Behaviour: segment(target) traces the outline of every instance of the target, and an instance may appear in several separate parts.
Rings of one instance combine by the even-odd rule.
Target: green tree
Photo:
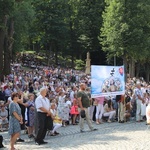
[[[27,1],[19,0],[1,0],[0,3],[0,47],[0,68],[1,72],[0,77],[1,79],[3,75],[7,75],[9,74],[11,70],[10,66],[12,58],[12,53],[16,51],[16,50],[20,48],[18,43],[21,43],[23,45],[24,43],[27,44],[27,40],[28,40],[27,36],[27,32],[29,28],[30,24],[29,23],[32,15],[31,0],[25,0]],[[14,48],[14,42],[16,46]]]
[[[36,0],[34,3],[35,8],[36,12],[36,19],[34,29],[36,25],[36,31],[32,34],[36,36],[32,38],[34,42],[35,43],[39,45],[40,44],[42,48],[47,49],[51,52],[55,52],[56,62],[57,64],[57,55],[58,53],[64,56],[66,56],[70,55],[71,56],[72,64],[72,68],[74,65],[74,60],[77,58],[82,58],[82,54],[86,55],[85,54],[87,51],[98,50],[100,49],[100,45],[98,39],[99,32],[102,22],[102,18],[101,16],[104,4],[103,5],[103,0],[100,1],[98,0],[89,1],[85,0],[67,0],[63,1],[59,0],[48,0],[42,1]]]
[[[6,1],[1,0],[0,3],[0,71],[1,69],[0,78],[2,79],[4,72],[5,67],[4,67],[8,61],[7,61],[9,57],[9,51],[11,51],[12,44],[13,42],[13,37],[12,39],[13,33],[13,20],[11,19],[10,18],[12,11],[13,13],[15,1],[13,0],[4,0]],[[10,62],[9,64],[9,71],[10,69]]]
[[[14,38],[13,53],[15,56],[15,53],[29,48],[31,43],[30,42],[30,37],[32,33],[31,28],[32,25],[35,18],[35,14],[34,9],[32,4],[32,0],[25,0],[21,2],[16,4],[15,10],[13,14],[13,17],[15,21],[14,24],[14,31],[15,29]]]
[[[80,24],[79,23],[80,28],[80,32],[79,41],[82,45],[82,49],[83,48],[85,52],[92,51],[100,50],[101,48],[100,43],[99,45],[99,40],[98,38],[100,29],[102,25],[102,13],[104,9],[104,0],[80,0],[79,11],[78,16]]]
[[[36,12],[36,22],[35,20],[36,28],[36,32],[40,33],[35,35],[37,35],[35,38],[35,43],[41,42],[40,43],[41,47],[42,47],[48,50],[50,54],[52,50],[55,54],[56,65],[58,63],[57,56],[59,51],[60,53],[61,49],[62,47],[63,49],[65,42],[66,44],[65,40],[67,37],[67,28],[64,20],[65,18],[65,1],[55,0],[47,0],[43,1],[37,0],[34,3],[35,10]]]
[[[149,55],[149,49],[150,45],[148,41],[149,41],[150,32],[149,27],[150,29],[150,16],[148,15],[150,7],[150,1],[144,0],[143,1],[139,0],[135,1],[119,0],[105,0],[106,5],[105,9],[103,13],[103,25],[101,29],[101,31],[100,38],[103,49],[108,55],[108,59],[113,57],[114,56],[120,57],[123,58],[126,74],[127,72],[127,61],[130,60],[133,64],[137,61],[142,61],[146,60],[148,55]]]

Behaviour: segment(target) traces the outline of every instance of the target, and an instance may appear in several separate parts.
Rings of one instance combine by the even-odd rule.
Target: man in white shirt
[[[50,110],[49,112],[50,108],[50,101],[46,98],[47,90],[46,88],[41,88],[40,91],[40,95],[36,98],[35,102],[35,106],[37,111],[38,129],[36,139],[35,137],[35,141],[37,145],[45,144],[48,143],[44,141],[45,136],[47,131],[47,126],[46,128],[47,122],[47,116],[52,116]]]
[[[139,82],[136,83],[136,88],[134,92],[135,92],[134,95],[135,95],[136,103],[136,121],[138,122],[142,121],[141,110],[141,104],[144,103],[144,98],[141,88],[141,83]]]

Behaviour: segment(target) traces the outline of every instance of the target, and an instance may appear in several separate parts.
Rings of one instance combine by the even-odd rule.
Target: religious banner
[[[100,66],[92,65],[91,68],[91,94],[92,98],[107,96],[120,95],[124,94],[125,92],[125,81],[124,70],[124,66]]]

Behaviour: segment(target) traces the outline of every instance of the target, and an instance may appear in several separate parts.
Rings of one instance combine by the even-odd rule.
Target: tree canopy
[[[134,60],[134,62],[149,62],[150,50],[149,51],[150,45],[149,39],[150,37],[150,18],[149,14],[150,4],[150,0],[142,0],[144,1],[139,0],[135,1],[121,0],[105,0],[106,6],[105,5],[105,10],[103,13],[103,24],[101,29],[100,40],[104,51],[107,52],[108,59],[112,58],[113,56],[122,57],[126,61]]]
[[[134,1],[124,0],[42,0],[0,0],[0,70],[2,70],[2,74],[6,75],[10,73],[10,63],[15,60],[15,54],[20,51],[27,50],[33,50],[37,52],[43,51],[46,53],[48,64],[49,65],[51,59],[55,59],[55,64],[62,64],[59,60],[60,56],[71,60],[71,65],[73,68],[77,58],[84,60],[87,52],[95,53],[94,60],[97,57],[102,58],[106,53],[107,57],[106,62],[101,62],[105,65],[107,61],[112,61],[113,56],[117,57],[117,62],[124,63],[126,67],[126,72],[128,72],[134,76],[135,72],[140,76],[140,67],[145,69],[145,71],[150,70],[149,65],[150,47],[150,17],[149,13],[150,5],[150,0],[138,0]],[[97,56],[96,54],[101,55],[103,56]]]

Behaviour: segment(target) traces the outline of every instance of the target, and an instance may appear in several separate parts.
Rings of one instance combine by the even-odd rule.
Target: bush
[[[82,59],[77,59],[75,62],[75,69],[77,70],[81,70],[85,69],[85,65],[84,61],[80,60]]]

